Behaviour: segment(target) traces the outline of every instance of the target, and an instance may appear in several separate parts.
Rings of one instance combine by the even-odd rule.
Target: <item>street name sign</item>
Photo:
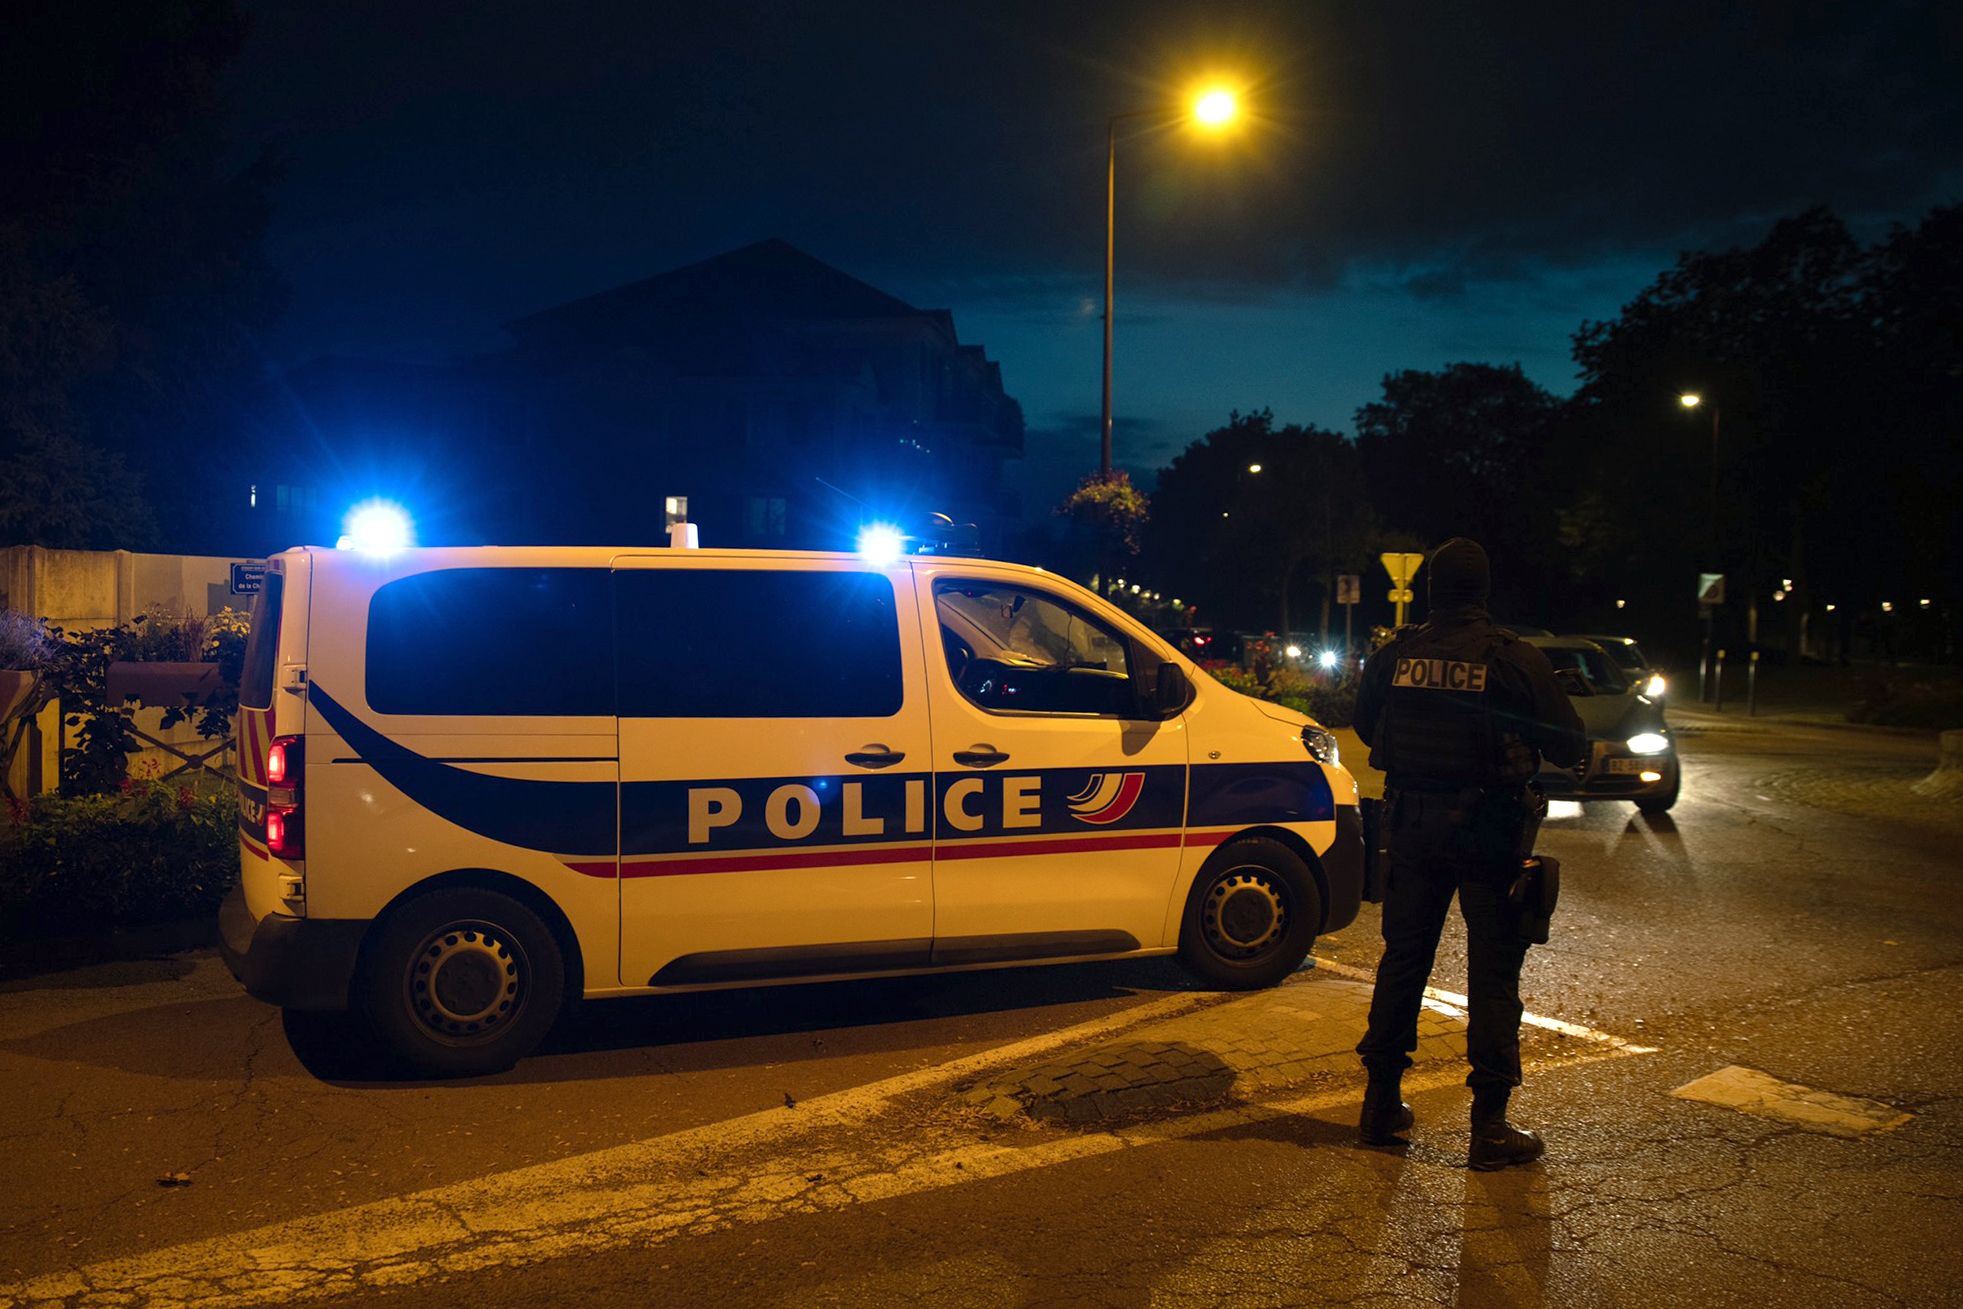
[[[267,565],[263,560],[244,563],[235,563],[230,566],[229,592],[234,595],[256,595],[262,591]]]

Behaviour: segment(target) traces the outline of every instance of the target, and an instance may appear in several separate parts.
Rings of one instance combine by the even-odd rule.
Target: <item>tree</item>
[[[1320,603],[1320,621],[1326,625],[1335,572],[1360,567],[1370,556],[1375,531],[1354,443],[1339,434],[1310,426],[1275,426],[1270,410],[1231,414],[1228,423],[1191,445],[1160,472],[1142,564],[1155,585],[1195,599],[1210,619],[1220,625],[1285,631],[1300,627],[1310,606]]]
[[[182,507],[165,537],[172,544],[196,544],[212,478],[230,459],[224,439],[239,430],[262,372],[254,343],[280,307],[281,288],[259,254],[275,168],[267,153],[241,171],[228,168],[219,121],[219,79],[245,39],[247,25],[233,0],[28,0],[8,8],[8,40],[0,44],[0,384],[0,456],[22,460],[51,444],[72,456],[45,474],[56,479],[72,474],[65,498],[74,505],[125,476],[113,470],[118,456],[141,476],[158,502]],[[16,513],[10,532],[42,529]],[[93,533],[91,543],[138,544]]]
[[[1495,560],[1495,609],[1506,616],[1543,618],[1554,606],[1556,515],[1566,496],[1568,466],[1555,446],[1561,407],[1553,396],[1527,378],[1520,367],[1457,362],[1438,372],[1406,371],[1385,377],[1382,400],[1362,407],[1356,415],[1357,446],[1368,481],[1371,501],[1384,525],[1434,545],[1456,535],[1477,539]]]
[[[1688,598],[1696,570],[1725,571],[1755,628],[1757,599],[1775,582],[1793,578],[1798,592],[1786,609],[1796,624],[1818,581],[1840,588],[1854,581],[1835,565],[1879,527],[1873,507],[1851,503],[1893,453],[1875,441],[1874,342],[1863,305],[1864,253],[1831,211],[1815,209],[1781,221],[1755,247],[1685,254],[1611,321],[1582,325],[1573,350],[1582,376],[1574,424],[1595,457],[1587,479],[1608,547],[1664,597]],[[1685,390],[1701,393],[1705,403],[1687,415],[1676,402]],[[1713,406],[1722,414],[1715,440]]]

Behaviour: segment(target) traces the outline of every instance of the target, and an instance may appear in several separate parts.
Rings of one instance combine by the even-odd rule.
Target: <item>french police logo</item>
[[[1396,662],[1392,686],[1403,688],[1448,690],[1477,694],[1485,691],[1488,672],[1487,664],[1444,659],[1401,657]]]
[[[1083,790],[1068,798],[1070,812],[1080,822],[1101,825],[1117,822],[1130,813],[1144,789],[1145,775],[1141,772],[1093,773]]]

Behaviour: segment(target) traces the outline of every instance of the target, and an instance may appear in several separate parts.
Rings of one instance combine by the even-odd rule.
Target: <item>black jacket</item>
[[[1355,728],[1371,751],[1370,762],[1388,774],[1391,787],[1474,786],[1526,780],[1543,758],[1569,768],[1586,758],[1586,731],[1543,652],[1493,624],[1485,609],[1471,606],[1436,612],[1422,627],[1405,628],[1367,661],[1358,695]],[[1440,660],[1453,676],[1464,677],[1452,660],[1484,665],[1482,694],[1471,696],[1456,693],[1463,688],[1411,691],[1408,671],[1403,686],[1394,686],[1400,663],[1415,658]],[[1512,777],[1503,776],[1495,748],[1481,743],[1503,736],[1512,736],[1535,753]],[[1383,731],[1393,692],[1403,697],[1403,728],[1411,729],[1412,705],[1426,721],[1415,730]],[[1456,726],[1468,723],[1467,712],[1478,714],[1478,730]]]

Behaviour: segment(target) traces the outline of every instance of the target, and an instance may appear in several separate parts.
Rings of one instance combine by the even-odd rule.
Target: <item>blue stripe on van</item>
[[[616,847],[616,784],[609,782],[575,782],[494,777],[426,759],[363,723],[316,683],[308,689],[308,703],[319,710],[326,723],[385,780],[420,806],[461,827],[498,842],[541,851],[587,854],[611,853]]]
[[[1156,766],[895,774],[865,774],[611,783],[494,777],[424,757],[370,727],[315,683],[308,696],[331,728],[390,785],[439,817],[499,843],[559,854],[611,856],[616,847],[616,804],[620,851],[624,857],[838,846],[922,838],[957,841],[1098,831],[1113,832],[1333,820],[1335,803],[1324,771],[1310,760],[1193,766],[1189,805],[1183,765]],[[817,821],[805,835],[785,839],[770,831],[771,796],[784,787],[808,788],[817,799]],[[713,788],[735,793],[734,821],[724,822],[728,797],[718,797],[706,841],[690,843],[690,794]],[[1136,791],[1130,803],[1091,808],[1099,772],[1142,777],[1135,789],[1113,782],[1120,796]],[[960,809],[979,823],[973,830],[957,829],[945,820],[949,789],[969,782]],[[802,827],[804,801],[780,803],[779,823]],[[861,830],[846,834],[846,786],[854,787]],[[910,789],[917,798],[918,826],[907,823]],[[1015,782],[1036,781],[1027,791],[1011,791]]]

